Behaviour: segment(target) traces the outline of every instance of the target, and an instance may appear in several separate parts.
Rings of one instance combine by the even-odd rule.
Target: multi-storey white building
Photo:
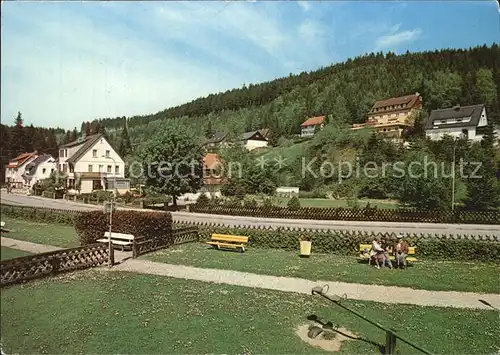
[[[76,190],[82,193],[89,193],[95,190],[116,190],[120,193],[128,191],[130,187],[129,179],[125,179],[125,164],[123,160],[113,148],[102,134],[97,134],[82,138],[61,146],[59,152],[58,170],[66,175],[68,179],[68,189]]]
[[[56,160],[49,154],[42,154],[32,161],[26,165],[25,171],[23,177],[29,187],[31,188],[38,182],[42,180],[50,177],[51,173],[57,170],[57,165]]]
[[[25,173],[27,165],[33,161],[38,157],[38,153],[36,151],[34,152],[21,154],[15,158],[10,160],[8,166],[7,164],[5,175],[6,183],[15,188],[25,188],[29,186],[28,182],[23,176]]]

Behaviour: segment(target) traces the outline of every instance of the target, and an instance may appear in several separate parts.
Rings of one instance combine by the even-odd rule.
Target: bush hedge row
[[[21,206],[17,206],[1,204],[0,207],[1,215],[14,218],[18,218],[35,222],[48,223],[56,223],[74,226],[74,216],[79,212],[75,211],[63,210],[44,208]]]
[[[380,209],[375,206],[367,206],[363,208],[333,208],[311,207],[300,207],[300,204],[294,204],[293,208],[276,206],[269,206],[249,207],[238,201],[231,200],[224,203],[214,199],[215,200],[201,203],[197,203],[190,205],[190,211],[193,212],[224,215],[292,219],[325,220],[366,221],[391,222],[412,222],[435,223],[454,223],[477,224],[500,224],[500,210],[482,211],[477,211],[458,209],[453,211],[435,210],[418,210],[409,208],[387,209]]]
[[[294,251],[298,250],[300,240],[311,240],[313,253],[329,253],[356,256],[359,251],[359,244],[370,243],[376,236],[381,236],[392,242],[395,241],[396,234],[337,230],[326,230],[320,231],[285,228],[274,229],[261,227],[255,228],[248,226],[233,227],[216,224],[194,223],[178,223],[175,227],[197,226],[199,230],[199,241],[206,241],[210,239],[212,233],[216,233],[248,236],[250,247],[282,249]],[[497,262],[500,258],[500,242],[496,236],[419,234],[412,233],[405,235],[410,244],[417,247],[417,257],[428,259],[476,261],[492,261]],[[38,222],[55,223],[61,223],[75,226],[80,237],[82,245],[89,244],[102,237],[103,233],[109,229],[108,215],[100,211],[84,212],[77,212],[30,207],[12,206],[1,204],[2,215]],[[167,238],[172,235],[172,218],[170,213],[126,211],[116,211],[113,215],[113,231],[155,238]]]
[[[164,239],[162,240],[172,239],[172,217],[170,213],[145,212],[118,210],[113,213],[112,222],[112,232],[131,234],[137,237],[146,237],[149,239]],[[91,244],[96,242],[96,240],[102,238],[105,232],[109,230],[109,214],[100,211],[78,212],[74,218],[74,224],[76,232],[79,236],[81,245]]]
[[[380,233],[339,230],[324,230],[320,231],[310,230],[300,230],[284,228],[268,228],[232,227],[220,225],[198,224],[200,241],[208,241],[213,233],[249,236],[248,246],[253,247],[279,249],[294,251],[298,250],[300,240],[311,240],[313,252],[355,256],[359,255],[359,244],[371,243],[378,235],[392,243],[396,243],[396,233]],[[500,257],[500,244],[495,236],[447,235],[416,234],[412,233],[405,236],[410,245],[417,247],[417,257],[423,259],[456,260],[498,261]],[[185,223],[184,226],[195,225]]]

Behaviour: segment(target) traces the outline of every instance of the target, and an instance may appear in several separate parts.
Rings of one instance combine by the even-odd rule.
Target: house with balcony
[[[23,176],[23,178],[26,182],[29,188],[33,188],[34,185],[42,180],[49,178],[52,173],[57,170],[57,164],[56,159],[49,154],[42,154],[27,164]]]
[[[451,108],[432,110],[424,125],[425,132],[426,136],[432,140],[440,140],[446,135],[456,138],[466,138],[471,141],[481,141],[484,134],[484,130],[488,125],[486,109],[484,104],[477,104],[479,105],[463,106],[458,105]],[[498,133],[498,127],[495,131]]]
[[[392,139],[399,140],[402,138],[404,132],[413,128],[417,115],[423,107],[423,98],[418,92],[414,94],[391,98],[384,100],[375,102],[371,109],[368,113],[368,117],[365,123],[361,124],[354,124],[352,129],[356,130],[366,128],[370,128]]]
[[[326,117],[327,116],[317,116],[315,117],[311,117],[301,124],[301,137],[310,137],[314,135],[318,130],[323,129],[325,123]]]
[[[90,193],[96,190],[117,190],[120,194],[130,190],[130,180],[125,177],[125,163],[102,134],[97,134],[84,137],[77,140],[61,146],[59,150],[58,170],[67,176],[67,187],[71,192],[78,193]]]
[[[26,170],[27,165],[33,161],[38,157],[38,151],[28,153],[23,153],[16,157],[10,160],[6,168],[5,175],[5,179],[6,183],[13,187],[19,189],[29,187],[29,182],[24,177]]]

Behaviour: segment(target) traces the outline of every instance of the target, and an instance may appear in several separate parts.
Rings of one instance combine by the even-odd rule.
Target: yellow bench
[[[360,253],[358,257],[358,260],[366,260],[370,261],[370,258],[371,244],[360,244],[359,247],[359,251]],[[415,257],[416,253],[416,247],[409,247],[409,250],[408,255],[406,259],[407,262],[418,262],[418,259]],[[391,261],[395,261],[395,257],[391,252],[389,257]]]
[[[209,244],[218,249],[222,248],[235,249],[240,249],[243,253],[245,250],[245,244],[248,243],[248,237],[244,236],[239,236],[219,234],[212,234],[211,239],[207,244]]]

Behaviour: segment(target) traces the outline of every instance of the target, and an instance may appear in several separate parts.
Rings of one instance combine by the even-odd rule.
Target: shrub
[[[1,215],[16,218],[22,219],[35,222],[54,223],[69,225],[74,225],[74,217],[76,213],[75,211],[60,210],[44,208],[40,208],[20,206],[15,206],[3,204],[1,206]]]
[[[98,190],[91,193],[91,197],[93,200],[102,201],[111,201],[111,200],[113,196],[113,192],[111,191]]]
[[[287,202],[287,208],[293,211],[295,210],[299,210],[301,207],[300,201],[298,197],[294,196]]]
[[[244,207],[252,209],[254,209],[258,207],[258,203],[257,202],[254,198],[252,198],[244,200]]]
[[[262,206],[266,209],[270,209],[274,207],[273,199],[268,197],[267,197],[263,199],[263,203]]]
[[[163,239],[172,242],[172,218],[170,213],[126,211],[118,210],[113,213],[112,228],[112,232],[131,234],[137,237],[146,237],[149,239]],[[81,245],[91,244],[96,242],[96,240],[102,238],[104,233],[109,230],[109,214],[99,211],[92,211],[88,212],[81,212],[75,215],[75,229],[79,236]]]
[[[210,199],[205,195],[207,194],[202,193],[198,198],[196,202],[196,204],[198,204],[202,206],[208,205],[210,203]]]

